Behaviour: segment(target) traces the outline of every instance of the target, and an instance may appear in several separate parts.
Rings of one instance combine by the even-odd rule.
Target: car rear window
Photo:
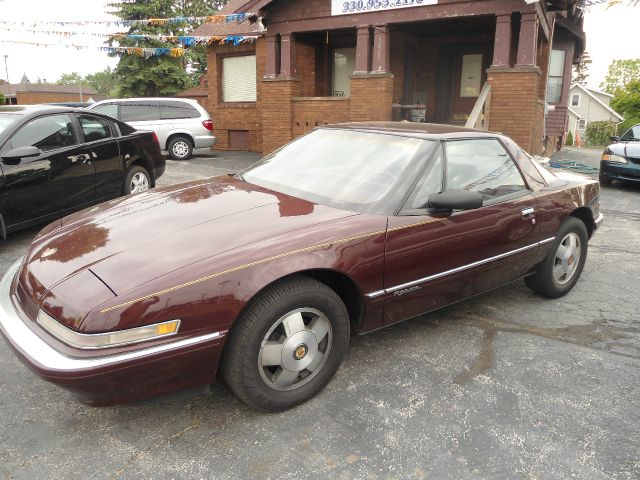
[[[186,102],[176,101],[162,101],[160,104],[160,118],[164,120],[167,119],[181,119],[196,118],[200,117],[200,114],[196,108]]]

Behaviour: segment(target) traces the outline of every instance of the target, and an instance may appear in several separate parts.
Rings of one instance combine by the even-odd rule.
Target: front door
[[[13,225],[72,208],[77,208],[90,203],[95,200],[94,181],[94,169],[89,149],[80,144],[73,118],[68,114],[56,114],[38,117],[30,121],[18,130],[4,146],[3,151],[26,146],[35,146],[41,150],[41,154],[36,157],[8,161],[3,159],[3,167],[7,189],[7,225]]]
[[[480,44],[472,46],[458,46],[447,48],[440,60],[440,70],[444,73],[440,78],[438,87],[443,94],[439,96],[436,108],[439,122],[457,125],[464,125],[475,104],[486,81],[486,71],[491,61],[491,45]]]
[[[400,215],[389,218],[384,283],[386,294],[384,321],[389,324],[435,309],[519,278],[532,267],[538,247],[538,230],[535,218],[535,202],[516,165],[498,139],[445,141],[441,152],[434,158],[413,191]],[[423,209],[430,194],[453,189],[475,190],[484,197],[484,206],[474,210],[439,213]]]

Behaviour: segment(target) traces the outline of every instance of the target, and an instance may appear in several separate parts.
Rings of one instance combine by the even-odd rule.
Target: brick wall
[[[349,120],[349,110],[350,98],[331,97],[317,98],[293,98],[292,125],[292,134],[294,138],[304,134],[310,131],[317,126],[322,125],[345,122]]]
[[[394,76],[390,74],[370,74],[366,75],[355,75],[351,77],[351,93],[349,111],[349,121],[390,121],[392,117],[392,104]]]
[[[36,92],[17,92],[16,96],[18,105],[30,105],[46,103],[80,102],[80,93]],[[87,101],[92,95],[88,94],[83,94],[83,101]]]
[[[300,83],[297,79],[263,79],[261,88],[263,96],[262,112],[261,113],[263,137],[262,140],[262,153],[266,154],[273,151],[292,140],[293,136],[292,130],[293,118],[293,112],[292,97],[299,95]]]
[[[491,113],[489,119],[489,130],[500,132],[510,137],[531,154],[538,154],[541,150],[542,131],[544,110],[544,103],[539,97],[540,70],[536,67],[515,67],[513,68],[490,68],[488,74],[488,81],[492,84],[491,101]]]
[[[254,45],[243,45],[235,47],[231,45],[216,45],[208,49],[208,90],[209,94],[208,107],[214,123],[214,134],[218,137],[217,149],[224,150],[233,149],[229,144],[229,130],[247,131],[249,139],[249,149],[253,151],[262,151],[262,124],[260,120],[260,115],[262,98],[261,79],[265,72],[266,46],[263,39],[258,39]],[[222,60],[227,55],[256,54],[257,102],[227,103],[222,101],[221,73]]]

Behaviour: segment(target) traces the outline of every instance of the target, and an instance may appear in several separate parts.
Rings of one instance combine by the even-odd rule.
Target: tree
[[[125,55],[121,57],[114,72],[119,85],[119,96],[171,96],[197,83],[199,77],[198,72],[203,72],[205,68],[206,56],[203,49],[195,48],[192,54],[190,50],[183,58],[174,58],[167,56],[155,56],[147,59],[133,55]],[[206,0],[125,0],[109,5],[117,10],[113,13],[124,20],[139,20],[153,18],[163,18],[187,16],[203,16],[213,14],[214,10]],[[135,24],[129,29],[128,34],[147,35],[165,35],[176,36],[189,34],[195,26],[188,22],[168,23],[161,24]],[[116,41],[122,46],[149,48],[176,47],[162,40],[154,39],[145,40],[114,38],[111,42]],[[197,75],[191,75],[192,70]]]
[[[618,126],[618,133],[622,133],[630,127],[640,122],[640,78],[636,78],[627,83],[625,89],[618,89],[610,103],[611,107],[626,119]]]
[[[577,83],[582,85],[586,85],[589,74],[589,68],[592,61],[588,52],[585,51],[581,56],[577,64],[573,68],[573,75],[572,82]]]
[[[86,85],[88,84],[86,80],[77,72],[73,72],[67,73],[62,74],[60,78],[56,83],[62,85],[77,85],[81,82]]]
[[[97,94],[109,97],[113,97],[117,96],[118,82],[114,71],[109,66],[105,70],[87,75],[86,78],[87,83],[95,90]]]
[[[600,88],[609,93],[615,95],[617,90],[624,90],[628,84],[630,82],[636,79],[640,79],[640,59],[629,59],[625,60],[614,60],[609,67],[607,75],[604,81],[600,84]]]

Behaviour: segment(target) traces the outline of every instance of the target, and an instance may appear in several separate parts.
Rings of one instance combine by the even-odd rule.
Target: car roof
[[[326,125],[319,128],[340,129],[346,129],[364,131],[372,131],[401,134],[418,135],[425,138],[432,139],[450,138],[489,137],[503,136],[498,133],[450,125],[427,123],[405,122],[393,122],[378,121],[374,122],[355,122]]]
[[[134,98],[114,98],[102,100],[95,104],[102,103],[124,102],[128,102],[132,101],[134,102],[147,101],[172,101],[191,102],[189,103],[197,102],[196,100],[178,97],[138,97]]]
[[[42,104],[38,104],[34,105],[26,105],[4,106],[0,106],[0,113],[21,113],[26,115],[44,112],[49,113],[59,113],[82,112],[86,112],[85,108],[77,107],[70,107]]]

